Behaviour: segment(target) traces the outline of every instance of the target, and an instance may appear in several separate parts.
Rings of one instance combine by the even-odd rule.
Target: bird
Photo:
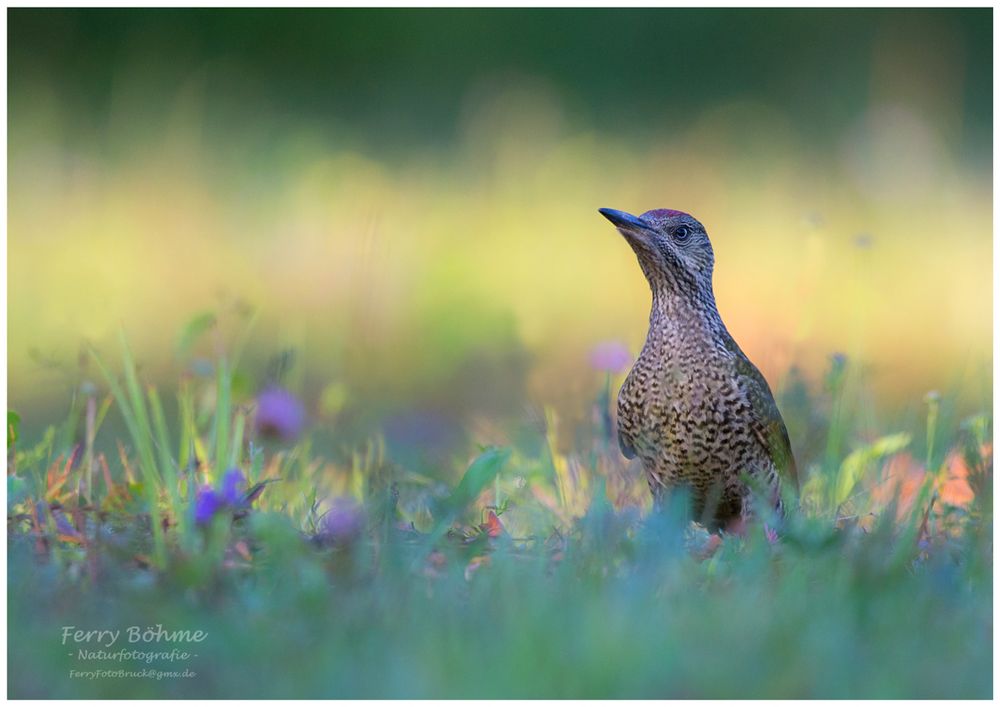
[[[783,484],[797,492],[798,474],[787,429],[766,379],[735,342],[719,314],[713,290],[714,251],[705,227],[690,214],[672,209],[654,209],[637,216],[616,209],[602,208],[598,211],[615,226],[634,252],[652,293],[648,332],[643,347],[621,387],[617,401],[617,433],[620,450],[627,459],[639,457],[656,506],[661,506],[672,488],[688,487],[694,519],[713,531],[743,532],[753,517],[755,488],[762,491],[779,518],[784,518]]]

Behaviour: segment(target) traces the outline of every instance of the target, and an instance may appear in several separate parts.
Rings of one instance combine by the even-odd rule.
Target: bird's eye
[[[681,242],[685,241],[689,238],[690,234],[690,229],[685,226],[681,226],[676,228],[673,232],[673,236],[676,240]]]

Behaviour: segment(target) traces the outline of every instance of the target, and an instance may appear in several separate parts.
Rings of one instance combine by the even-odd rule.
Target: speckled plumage
[[[639,217],[609,209],[600,212],[613,222],[632,247],[653,292],[649,331],[641,352],[620,391],[618,399],[618,433],[621,450],[627,458],[640,457],[654,498],[659,500],[666,489],[684,485],[691,489],[695,517],[715,529],[750,516],[752,495],[740,475],[744,472],[772,491],[775,505],[781,512],[780,484],[783,480],[794,488],[798,479],[787,432],[767,382],[729,334],[717,310],[712,285],[714,255],[705,228],[687,213],[665,209],[652,210]]]

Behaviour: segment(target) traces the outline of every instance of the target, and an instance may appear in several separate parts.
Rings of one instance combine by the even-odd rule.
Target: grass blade
[[[231,384],[231,380],[225,358],[219,360],[217,371],[217,380],[215,422],[215,446],[214,471],[217,478],[224,471],[223,466],[228,460]]]
[[[91,354],[108,385],[122,413],[127,429],[139,455],[140,469],[142,476],[142,485],[149,507],[154,546],[154,565],[162,569],[166,564],[166,547],[159,506],[159,493],[161,481],[157,469],[152,449],[151,434],[143,405],[141,418],[129,400],[135,401],[135,396],[127,395],[95,350],[91,349]],[[132,383],[137,389],[138,381],[132,358],[122,333],[123,354],[127,380],[131,379]],[[145,427],[141,424],[140,419],[146,419]],[[140,395],[139,402],[143,403]]]

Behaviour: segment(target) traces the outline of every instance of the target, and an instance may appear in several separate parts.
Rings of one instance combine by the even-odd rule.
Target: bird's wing
[[[626,399],[630,397],[630,386],[631,386],[635,369],[629,372],[629,373],[622,385],[617,396],[617,435],[619,447],[622,454],[628,459],[634,459],[637,455],[634,441],[628,433],[627,424],[629,405]]]
[[[625,435],[619,427],[618,434],[618,441],[619,447],[622,453],[627,459],[631,459],[635,458],[637,454],[635,449],[629,439]]]
[[[757,368],[745,355],[731,336],[727,336],[726,346],[734,353],[738,385],[750,404],[753,430],[786,482],[798,491],[798,473],[787,430],[767,381]]]

